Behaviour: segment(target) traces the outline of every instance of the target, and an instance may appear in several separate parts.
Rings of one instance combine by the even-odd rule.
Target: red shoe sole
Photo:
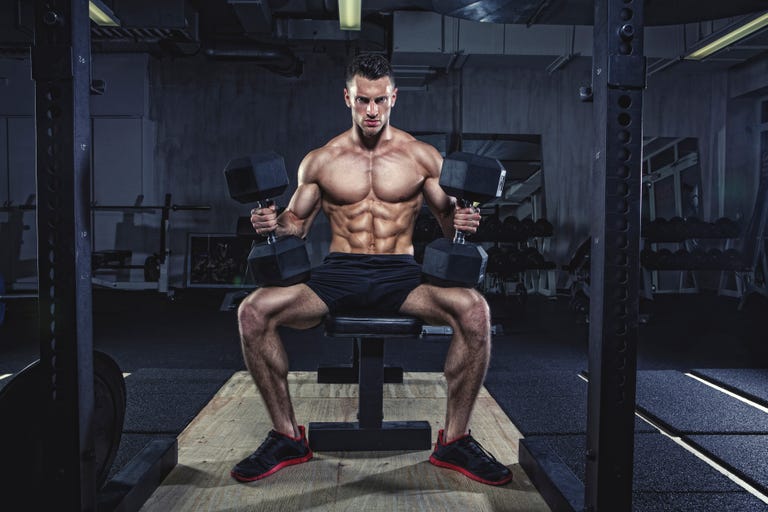
[[[507,484],[513,479],[513,475],[511,474],[507,477],[498,481],[492,481],[484,479],[473,474],[464,468],[442,461],[430,455],[429,462],[436,466],[457,471],[469,478],[473,480],[484,484],[496,486]]]
[[[268,471],[260,475],[253,477],[245,477],[236,473],[233,469],[231,472],[231,476],[236,480],[240,482],[253,482],[267,477],[288,466],[299,464],[309,461],[313,457],[313,453],[311,451],[303,457],[288,460],[280,463]]]

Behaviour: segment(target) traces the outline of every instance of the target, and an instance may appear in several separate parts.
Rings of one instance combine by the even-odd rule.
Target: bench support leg
[[[356,339],[352,341],[353,352],[351,364],[343,365],[319,365],[318,372],[317,383],[359,383],[359,341]],[[398,366],[392,366],[384,365],[384,383],[403,383],[403,368]]]
[[[358,422],[309,422],[309,441],[311,449],[319,451],[372,451],[395,450],[425,450],[431,447],[431,427],[427,421],[383,421],[384,347],[384,339],[374,338],[360,343],[359,362],[359,395]]]

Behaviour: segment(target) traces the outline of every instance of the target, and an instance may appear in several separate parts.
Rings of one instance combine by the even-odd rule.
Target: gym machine
[[[207,205],[187,205],[171,204],[171,194],[165,194],[164,205],[100,205],[95,203],[91,205],[91,211],[111,211],[147,213],[161,212],[159,251],[145,258],[143,265],[131,264],[132,250],[116,250],[92,251],[92,269],[94,273],[101,271],[114,271],[124,269],[143,269],[143,281],[123,281],[106,279],[102,277],[92,276],[92,283],[97,286],[125,290],[156,290],[173,298],[174,292],[169,286],[169,274],[168,270],[171,252],[168,246],[168,238],[170,234],[170,213],[178,211],[208,211],[212,208]]]
[[[138,454],[113,480],[105,482],[120,443],[126,404],[125,385],[120,367],[106,354],[94,350],[92,320],[91,237],[89,203],[91,124],[90,114],[91,74],[90,22],[86,0],[36,0],[32,2],[35,22],[34,41],[31,50],[32,72],[35,88],[38,295],[40,358],[12,377],[0,391],[0,418],[13,420],[0,422],[0,452],[4,454],[0,472],[6,502],[26,510],[131,510],[145,501],[157,485],[152,478],[139,478],[137,466],[148,467],[159,482],[177,462],[176,439]]]

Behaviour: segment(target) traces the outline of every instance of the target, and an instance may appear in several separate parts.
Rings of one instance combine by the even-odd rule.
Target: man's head
[[[346,69],[346,84],[349,84],[355,76],[361,76],[370,80],[376,80],[381,78],[388,77],[394,89],[395,83],[392,69],[388,60],[382,54],[359,54],[348,65]]]
[[[386,58],[378,54],[363,54],[354,58],[347,67],[346,74],[345,102],[351,110],[354,125],[357,126],[363,136],[371,137],[379,134],[389,122],[390,109],[395,105],[397,91],[394,85],[394,79],[391,66]]]

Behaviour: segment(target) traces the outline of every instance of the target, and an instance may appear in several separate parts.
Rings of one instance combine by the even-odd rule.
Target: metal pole
[[[45,377],[41,383],[39,406],[43,408],[48,433],[42,441],[41,465],[46,469],[45,491],[35,498],[48,505],[44,509],[90,511],[96,508],[95,470],[92,426],[94,409],[90,226],[88,212],[90,184],[90,146],[91,140],[89,103],[91,58],[90,47],[90,24],[87,0],[35,0],[35,36],[32,51],[32,72],[36,90],[35,109],[36,124],[39,308],[41,366]]]
[[[645,83],[645,60],[643,53],[644,0],[595,0],[593,81],[596,136],[593,172],[592,235],[590,285],[589,372],[585,506],[591,512],[629,512],[632,508],[632,489],[637,349],[639,309],[639,267],[642,128],[642,102]]]

